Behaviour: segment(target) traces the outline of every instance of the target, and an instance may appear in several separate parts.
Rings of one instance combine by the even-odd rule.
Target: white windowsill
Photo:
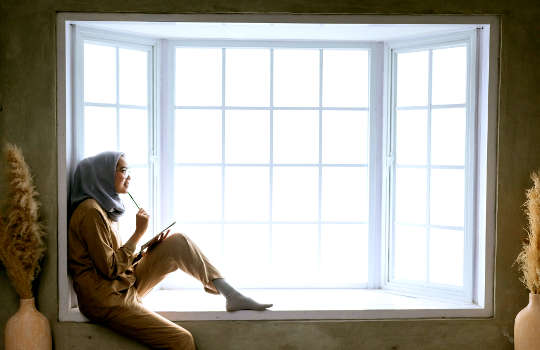
[[[274,303],[273,307],[267,311],[262,312],[252,311],[224,312],[224,297],[217,295],[212,295],[200,290],[155,290],[143,299],[145,306],[174,321],[197,320],[272,320],[295,319],[377,319],[400,318],[436,318],[459,317],[489,317],[485,309],[475,304],[451,301],[443,301],[417,297],[403,296],[387,290],[347,289],[256,289],[242,290],[243,293],[262,303]]]

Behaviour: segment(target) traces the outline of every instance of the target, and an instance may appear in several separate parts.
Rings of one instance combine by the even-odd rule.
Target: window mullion
[[[318,264],[317,269],[320,272],[322,267],[321,261],[322,255],[321,243],[322,235],[322,227],[321,223],[322,217],[322,167],[322,141],[323,143],[322,134],[322,113],[323,89],[323,49],[319,49],[319,105],[318,118],[319,132],[318,137],[319,141],[318,148],[318,207],[317,232],[318,232],[317,243],[317,257],[318,255],[317,264]]]
[[[429,283],[430,267],[430,244],[431,228],[430,209],[431,205],[430,201],[431,195],[431,128],[432,102],[432,62],[433,50],[429,48],[428,61],[428,98],[427,121],[427,171],[426,178],[427,182],[426,184],[427,188],[426,193],[426,260],[426,283]]]

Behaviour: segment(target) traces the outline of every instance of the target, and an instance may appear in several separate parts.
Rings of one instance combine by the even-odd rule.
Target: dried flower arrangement
[[[7,214],[4,219],[0,219],[0,259],[6,268],[8,276],[21,299],[33,298],[32,283],[40,269],[39,263],[46,249],[44,239],[45,232],[38,219],[38,212],[40,205],[36,198],[38,194],[34,186],[30,170],[24,159],[22,152],[17,146],[7,143],[4,149],[5,156],[8,164],[7,174],[8,188],[8,197]]]
[[[523,275],[521,280],[532,294],[540,294],[540,171],[531,175],[534,185],[526,193],[527,199],[525,203],[529,224],[528,239],[524,244],[520,253],[516,260]]]

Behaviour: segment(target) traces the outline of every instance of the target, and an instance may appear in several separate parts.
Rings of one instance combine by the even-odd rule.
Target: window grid
[[[370,107],[323,107],[323,58],[324,48],[317,48],[319,52],[319,80],[318,107],[309,106],[281,107],[274,106],[274,47],[269,47],[270,55],[269,106],[227,106],[225,98],[226,92],[226,51],[228,47],[221,47],[222,56],[221,61],[222,67],[221,80],[221,106],[206,106],[184,105],[180,106],[174,103],[174,110],[220,110],[222,117],[221,132],[222,136],[221,163],[213,163],[174,162],[174,168],[197,166],[210,167],[220,166],[222,168],[221,221],[183,220],[177,220],[182,224],[221,224],[221,253],[225,254],[225,224],[259,224],[268,225],[268,243],[272,248],[273,230],[273,224],[317,224],[317,271],[320,271],[322,251],[321,252],[322,224],[359,224],[368,225],[368,220],[362,221],[322,221],[322,174],[324,168],[369,168],[368,163],[349,163],[345,164],[337,163],[323,163],[322,156],[323,111],[367,111],[368,125],[369,125]],[[318,167],[317,221],[274,221],[273,216],[273,205],[274,167]],[[313,164],[297,163],[275,164],[274,159],[274,114],[275,110],[312,110],[318,112],[318,121],[319,129],[318,162]],[[227,167],[243,167],[241,166],[258,167],[269,167],[270,192],[269,201],[269,217],[267,221],[225,220],[225,184]],[[225,147],[226,137],[225,130],[227,121],[225,117],[226,110],[261,110],[269,112],[270,125],[269,132],[270,136],[269,163],[227,163],[225,157]],[[370,49],[362,47],[356,47],[355,49],[368,51],[368,74],[370,74],[369,57]],[[364,287],[368,284],[366,283],[347,285],[346,288],[353,288]],[[273,254],[269,253],[270,264],[272,264]],[[184,46],[176,45],[174,49],[176,57],[176,49]],[[369,173],[368,175],[368,190],[369,188]]]
[[[469,92],[471,81],[470,44],[466,41],[459,41],[446,45],[433,45],[414,49],[428,51],[428,97],[427,106],[397,106],[396,97],[397,93],[397,59],[398,53],[411,51],[406,49],[402,51],[394,49],[392,55],[392,100],[393,116],[390,128],[390,134],[392,138],[392,148],[391,153],[392,164],[391,199],[391,230],[390,283],[398,283],[403,285],[440,288],[450,291],[469,293],[466,289],[468,272],[466,262],[468,258],[468,251],[471,247],[467,234],[467,220],[468,210],[465,210],[464,222],[463,226],[435,225],[431,223],[431,170],[436,169],[456,169],[463,170],[465,178],[463,191],[470,186],[467,183],[468,165],[471,157],[468,146],[465,150],[464,165],[431,165],[431,134],[432,110],[441,109],[464,108],[466,112],[466,144],[469,145],[471,136],[469,130],[470,126],[469,117],[471,102]],[[409,168],[426,169],[426,224],[398,223],[402,226],[419,227],[426,229],[426,268],[424,281],[413,281],[401,280],[394,282],[395,278],[395,227],[396,223],[395,202],[397,169]],[[467,61],[467,91],[464,104],[444,104],[432,105],[432,62],[433,50],[459,46],[465,46]],[[464,267],[462,286],[457,286],[442,284],[430,281],[430,238],[432,229],[441,229],[459,231],[463,232],[464,239],[463,243],[464,255],[463,259]],[[427,147],[426,151],[427,155],[426,165],[397,164],[396,149],[396,115],[399,110],[426,110],[427,114]],[[466,209],[470,198],[465,194],[464,203]]]

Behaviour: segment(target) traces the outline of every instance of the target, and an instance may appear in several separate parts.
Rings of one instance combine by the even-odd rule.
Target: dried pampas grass
[[[4,149],[7,165],[8,197],[7,214],[4,219],[0,221],[0,259],[6,268],[7,273],[19,296],[24,299],[33,297],[32,288],[32,283],[40,268],[39,263],[46,249],[43,238],[46,233],[38,220],[38,212],[40,205],[36,198],[38,194],[34,187],[30,170],[24,159],[22,152],[17,146],[7,143]]]
[[[527,199],[525,203],[527,216],[529,221],[529,227],[528,238],[523,247],[521,252],[516,260],[519,265],[520,270],[523,274],[521,280],[527,287],[532,294],[540,294],[540,172],[531,174],[531,178],[535,185],[526,192]]]

